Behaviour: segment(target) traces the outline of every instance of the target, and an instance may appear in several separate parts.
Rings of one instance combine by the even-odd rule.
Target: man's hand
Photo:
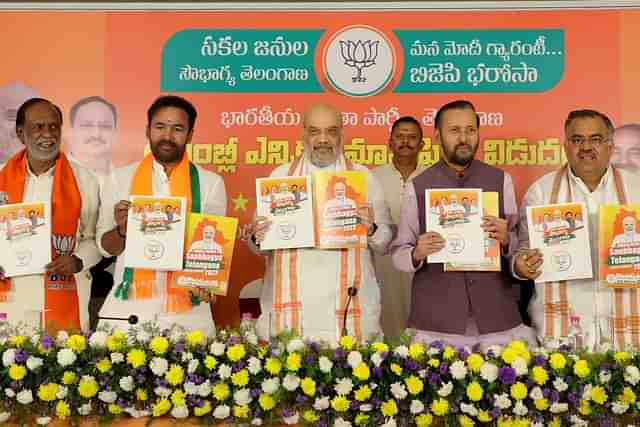
[[[131,206],[131,202],[126,200],[120,200],[114,207],[114,218],[120,235],[126,235],[127,229],[127,225],[128,211]]]
[[[45,266],[46,271],[48,274],[69,275],[75,274],[81,271],[83,267],[82,261],[77,257],[73,255],[67,254],[66,255],[60,256],[50,263]]]
[[[190,292],[197,297],[202,301],[207,303],[211,302],[215,303],[216,299],[216,297],[213,293],[213,291],[207,288],[197,287],[193,287],[195,288],[190,289]]]
[[[1,265],[0,267],[0,280],[4,280],[5,278],[5,272]]]
[[[257,216],[253,220],[249,229],[247,232],[254,238],[256,243],[259,244],[263,241],[272,223],[267,217],[261,216]]]
[[[417,241],[415,249],[413,253],[413,259],[416,264],[422,261],[428,256],[433,254],[441,250],[445,247],[445,240],[439,233],[435,232],[427,232],[427,233],[420,235]]]
[[[542,266],[544,260],[541,252],[537,249],[528,249],[522,250],[516,255],[514,266],[515,273],[520,277],[533,280],[540,276],[542,272],[540,269]]]
[[[488,233],[489,237],[490,238],[498,240],[502,246],[508,246],[510,242],[510,236],[508,230],[508,222],[504,219],[493,216],[483,216],[481,226],[484,231]]]
[[[365,204],[357,207],[357,214],[359,218],[361,224],[364,225],[367,231],[367,235],[371,235],[374,227],[374,214],[373,209],[370,204]]]

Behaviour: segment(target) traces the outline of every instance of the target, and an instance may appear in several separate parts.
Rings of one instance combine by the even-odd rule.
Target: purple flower
[[[344,350],[340,347],[338,347],[335,351],[335,356],[337,359],[344,358],[346,354]]]
[[[439,385],[440,381],[440,376],[438,373],[432,372],[430,373],[429,374],[429,383],[433,385]]]
[[[326,421],[320,420],[322,421],[317,422],[316,425],[318,427],[328,427],[328,423]]]
[[[511,385],[515,383],[516,376],[516,372],[513,368],[509,367],[501,367],[498,371],[498,378],[501,383],[505,385]]]
[[[434,341],[430,344],[430,347],[441,351],[444,346],[443,342],[438,340]]]
[[[409,369],[415,371],[419,369],[420,367],[420,365],[415,361],[411,359],[407,359],[406,363],[405,361],[405,366]]]
[[[313,341],[308,344],[308,346],[310,349],[312,351],[317,353],[319,351],[320,347],[320,346],[317,342]]]
[[[372,371],[374,377],[381,378],[383,373],[381,367],[374,367]]]
[[[44,349],[47,350],[52,346],[54,342],[52,338],[50,336],[46,335],[41,338],[41,344]]]
[[[166,387],[167,385],[167,381],[162,378],[156,378],[155,381],[156,385],[160,387]]]
[[[136,376],[136,382],[139,384],[141,384],[145,382],[147,377],[145,376],[146,375],[140,374]]]
[[[359,409],[359,402],[356,400],[352,400],[350,403],[350,408],[355,411]]]
[[[293,413],[286,409],[283,409],[282,414],[283,417],[288,418],[286,417],[290,417],[294,414]]]
[[[440,364],[439,371],[439,372],[444,375],[445,374],[448,372],[448,364],[444,362]]]
[[[546,360],[543,356],[539,355],[536,355],[534,359],[534,363],[539,366],[545,366],[546,362]]]
[[[20,349],[15,352],[15,361],[19,363],[22,363],[26,361],[28,356],[25,350]]]
[[[308,399],[305,395],[301,394],[298,394],[296,397],[296,403],[303,403],[307,401]]]
[[[253,388],[252,390],[251,388],[250,394],[253,399],[255,399],[259,397],[261,393],[261,390],[258,388]]]
[[[466,349],[462,348],[461,347],[458,351],[459,356],[462,360],[466,360],[466,359],[469,355],[468,351]]]
[[[179,342],[174,345],[173,353],[179,354],[183,352],[185,347],[185,346],[184,342]]]
[[[545,388],[542,390],[544,398],[548,399],[551,395],[551,390],[549,388]]]
[[[315,364],[316,359],[315,357],[311,355],[308,355],[303,358],[304,365],[311,365]]]
[[[570,405],[575,407],[578,406],[578,398],[576,394],[572,392],[569,392],[567,396],[567,400],[570,404]]]
[[[494,407],[490,412],[490,417],[491,415],[492,419],[496,419],[500,417],[501,413],[501,409],[498,407]]]
[[[551,398],[550,399],[552,403],[557,403],[560,399],[560,394],[556,390],[552,390],[551,394]]]

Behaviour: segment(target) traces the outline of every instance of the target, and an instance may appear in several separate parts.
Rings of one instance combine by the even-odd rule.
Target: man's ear
[[[23,126],[19,126],[21,127],[16,127],[16,135],[17,137],[21,142],[24,146],[24,130]]]

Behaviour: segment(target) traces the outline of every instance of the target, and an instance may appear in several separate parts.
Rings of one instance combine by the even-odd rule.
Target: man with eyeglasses
[[[526,218],[526,207],[552,203],[585,202],[589,217],[589,227],[593,273],[593,279],[586,279],[536,284],[534,295],[529,305],[529,313],[540,340],[552,342],[566,336],[568,332],[568,315],[573,312],[581,317],[581,325],[587,336],[587,345],[592,347],[608,326],[605,321],[612,309],[612,291],[599,286],[597,273],[599,264],[598,253],[598,209],[600,205],[613,204],[636,203],[640,201],[640,177],[633,173],[612,167],[610,161],[613,148],[614,125],[604,113],[592,110],[579,110],[570,112],[564,124],[565,134],[564,147],[568,163],[558,170],[545,175],[532,184],[525,196],[520,210],[519,253],[514,262],[514,273],[518,278],[535,279],[541,274],[541,267],[545,261],[538,249],[529,249],[528,228]]]

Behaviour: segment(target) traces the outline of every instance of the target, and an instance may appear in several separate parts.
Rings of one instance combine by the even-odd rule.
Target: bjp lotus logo
[[[75,238],[71,236],[59,235],[54,235],[50,238],[52,238],[52,242],[55,250],[58,256],[62,256],[72,252],[75,246]]]
[[[363,75],[363,69],[370,67],[376,64],[376,60],[378,53],[378,48],[380,41],[364,40],[366,41],[359,40],[355,41],[351,40],[344,41],[340,40],[339,43],[340,45],[341,55],[344,60],[344,64],[348,66],[356,69],[356,75],[352,79],[353,83],[360,82],[364,83],[368,80]]]

